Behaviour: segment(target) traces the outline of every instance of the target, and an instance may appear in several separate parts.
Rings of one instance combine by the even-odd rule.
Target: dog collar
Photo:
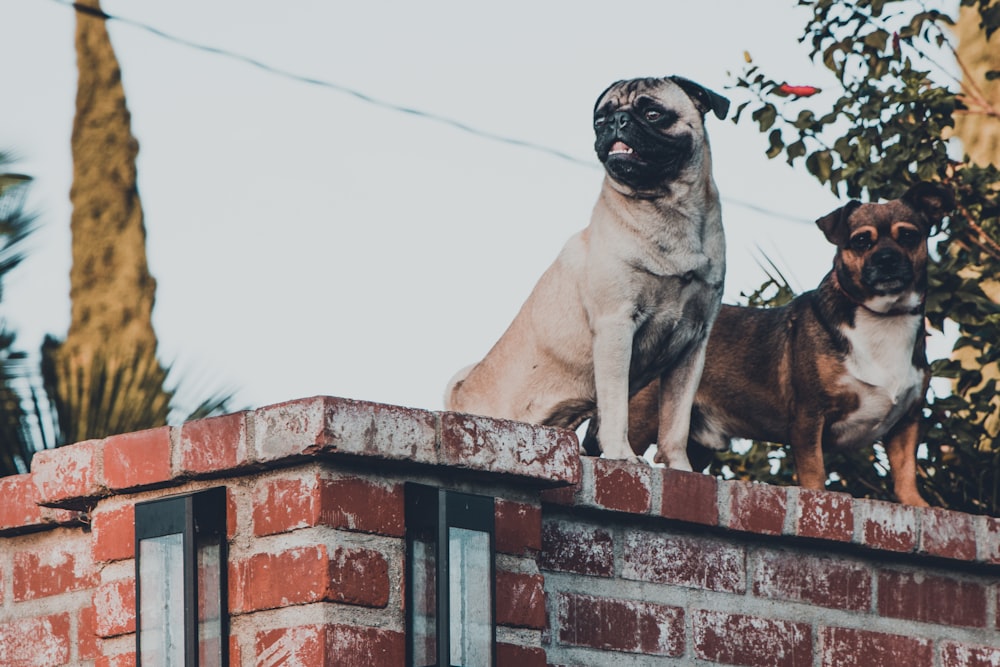
[[[891,317],[907,315],[919,315],[924,312],[925,304],[925,297],[921,297],[918,303],[913,307],[905,310],[893,309],[886,311],[881,311],[871,308],[864,302],[859,300],[842,287],[837,275],[836,268],[831,273],[833,283],[840,293],[853,303],[876,316]]]

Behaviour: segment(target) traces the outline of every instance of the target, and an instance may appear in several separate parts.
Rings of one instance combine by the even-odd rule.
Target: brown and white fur
[[[919,421],[929,378],[925,349],[924,306],[927,278],[927,238],[931,230],[954,205],[952,192],[938,184],[920,182],[899,199],[884,203],[851,202],[816,222],[829,241],[837,246],[833,268],[816,288],[775,309],[723,306],[709,339],[706,365],[695,401],[690,438],[691,455],[707,463],[706,450],[725,450],[734,437],[790,444],[800,485],[821,490],[826,484],[823,450],[883,443],[889,459],[895,494],[900,503],[926,506],[916,487],[916,450],[919,438]],[[639,449],[656,437],[655,386],[636,394],[630,406],[631,441]]]
[[[692,400],[701,372],[708,332],[720,306],[724,275],[725,248],[718,193],[712,176],[710,149],[703,121],[708,110],[724,119],[730,103],[724,98],[680,76],[619,81],[599,96],[594,111],[595,149],[607,172],[588,227],[572,237],[537,284],[511,325],[482,361],[457,373],[445,392],[445,409],[574,429],[596,411],[600,418],[599,445],[608,458],[635,458],[627,438],[629,397],[656,377],[664,378],[660,442],[679,444],[683,463]]]

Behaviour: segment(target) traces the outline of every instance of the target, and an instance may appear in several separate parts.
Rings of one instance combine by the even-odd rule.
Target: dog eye
[[[607,123],[607,117],[604,115],[598,115],[600,116],[595,116],[594,120],[594,124],[595,128],[603,126]]]
[[[913,248],[921,242],[921,236],[919,232],[913,229],[907,228],[901,228],[898,233],[898,242],[905,247]]]
[[[867,251],[874,245],[870,234],[866,232],[852,236],[849,243],[851,249],[860,252]]]
[[[649,109],[644,112],[644,117],[647,121],[651,122],[655,122],[662,118],[664,114],[656,109]]]

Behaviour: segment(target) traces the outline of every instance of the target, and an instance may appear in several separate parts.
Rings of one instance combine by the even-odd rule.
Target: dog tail
[[[460,388],[463,382],[469,374],[476,364],[470,364],[454,374],[447,384],[443,397],[444,409],[448,411],[456,410],[456,393]]]

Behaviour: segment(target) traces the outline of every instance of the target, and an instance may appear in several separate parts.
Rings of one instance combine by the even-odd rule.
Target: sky
[[[452,0],[345,3],[323,0],[104,1],[104,11],[198,44],[234,53],[296,76],[276,74],[232,58],[184,46],[123,22],[108,22],[140,151],[137,165],[151,272],[158,282],[154,318],[162,360],[175,366],[190,403],[217,389],[235,390],[234,408],[251,408],[319,394],[439,410],[446,382],[460,368],[481,359],[508,325],[538,279],[569,237],[587,225],[604,176],[592,148],[591,115],[595,99],[613,80],[679,74],[741,103],[746,93],[733,87],[748,53],[772,78],[833,89],[833,81],[798,41],[809,15],[792,0],[509,1],[491,4]],[[18,334],[18,348],[34,353],[46,333],[64,337],[69,324],[71,133],[76,84],[73,10],[55,0],[4,0],[0,8],[0,56],[3,60],[0,149],[18,155],[14,169],[35,178],[27,204],[40,220],[26,260],[4,283],[0,314]],[[843,204],[808,174],[803,164],[766,159],[767,142],[747,113],[738,124],[709,117],[707,122],[727,239],[726,303],[759,286],[766,277],[760,265],[768,256],[799,291],[814,287],[830,267],[833,249],[811,222]],[[405,113],[365,101],[346,90],[423,113]],[[435,118],[447,118],[478,131],[470,133]],[[300,78],[323,80],[332,86],[303,83]]]

